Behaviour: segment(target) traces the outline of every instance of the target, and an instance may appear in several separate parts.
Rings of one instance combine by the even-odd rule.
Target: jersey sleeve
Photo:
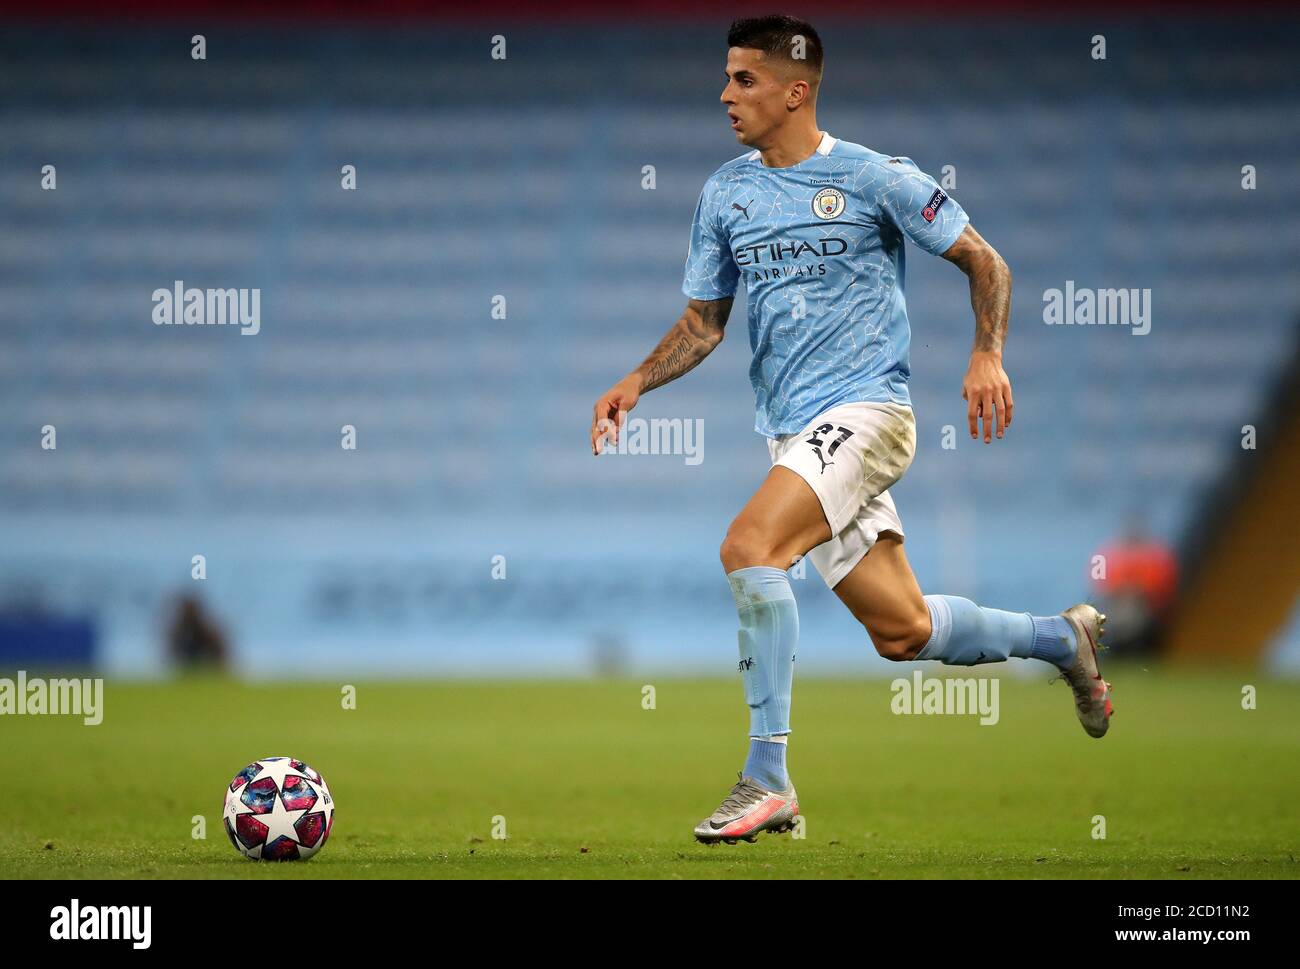
[[[932,177],[922,171],[908,158],[896,158],[877,166],[877,190],[879,203],[885,217],[918,247],[934,255],[942,255],[956,241],[970,221],[966,212]]]
[[[693,299],[712,300],[734,297],[738,283],[739,271],[732,255],[727,234],[718,223],[716,207],[716,184],[711,180],[705,184],[696,207],[691,230],[682,289],[685,295]]]

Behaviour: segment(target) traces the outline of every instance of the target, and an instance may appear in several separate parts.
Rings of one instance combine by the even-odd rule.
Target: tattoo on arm
[[[1001,352],[1005,341],[1008,327],[1012,279],[1010,271],[1004,260],[972,227],[968,225],[956,242],[943,254],[945,258],[959,266],[969,277],[972,308],[976,319],[974,350]]]
[[[655,349],[635,371],[643,380],[642,393],[663,385],[688,372],[700,363],[723,339],[725,325],[733,302],[731,298],[711,301],[691,300],[682,316]]]

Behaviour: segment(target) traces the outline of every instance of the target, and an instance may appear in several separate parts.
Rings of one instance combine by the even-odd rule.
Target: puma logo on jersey
[[[747,220],[749,219],[748,206],[752,205],[753,199],[752,199],[743,206],[735,202],[732,203],[732,208],[742,212]]]
[[[823,456],[820,447],[814,445],[813,451],[821,463],[821,472],[823,475],[826,468],[833,465],[834,461],[826,461]]]

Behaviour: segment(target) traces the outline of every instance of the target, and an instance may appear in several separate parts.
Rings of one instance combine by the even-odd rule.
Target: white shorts
[[[904,537],[901,522],[888,489],[901,478],[913,459],[916,443],[914,418],[910,407],[896,404],[860,402],[831,407],[801,432],[768,440],[773,466],[782,465],[800,475],[817,494],[833,537],[807,554],[829,587],[834,588],[864,557],[882,532],[888,531]]]

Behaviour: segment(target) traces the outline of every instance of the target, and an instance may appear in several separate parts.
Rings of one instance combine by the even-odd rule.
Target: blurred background
[[[706,1],[607,11],[594,4],[476,5],[473,15],[414,5],[198,5],[193,16],[146,3],[124,18],[65,3],[0,26],[0,668],[77,667],[149,679],[192,661],[256,678],[409,675],[529,677],[655,671],[731,675],[736,617],[716,553],[727,525],[768,471],[765,443],[754,431],[743,301],[739,296],[728,338],[699,370],[644,399],[635,416],[703,420],[702,455],[590,455],[587,434],[594,398],[644,357],[682,310],[681,280],[692,211],[705,178],[740,152],[719,104],[729,20],[771,9]],[[947,185],[1014,270],[1015,290],[1007,364],[1018,402],[1014,430],[989,448],[966,438],[960,387],[974,329],[965,277],[913,248],[907,278],[918,455],[895,495],[922,588],[1047,614],[1088,596],[1110,609],[1117,655],[1238,663],[1300,675],[1299,373],[1300,227],[1291,193],[1300,180],[1300,26],[1239,4],[1170,16],[1140,2],[1044,16],[1030,4],[917,6],[907,18],[869,4],[806,3],[793,10],[818,26],[828,58],[817,118],[832,136],[910,158]],[[895,675],[811,567],[796,582],[806,672]],[[1045,325],[1044,293],[1072,286],[1151,290],[1151,328]],[[260,289],[260,328],[155,325],[153,292],[187,287]]]

